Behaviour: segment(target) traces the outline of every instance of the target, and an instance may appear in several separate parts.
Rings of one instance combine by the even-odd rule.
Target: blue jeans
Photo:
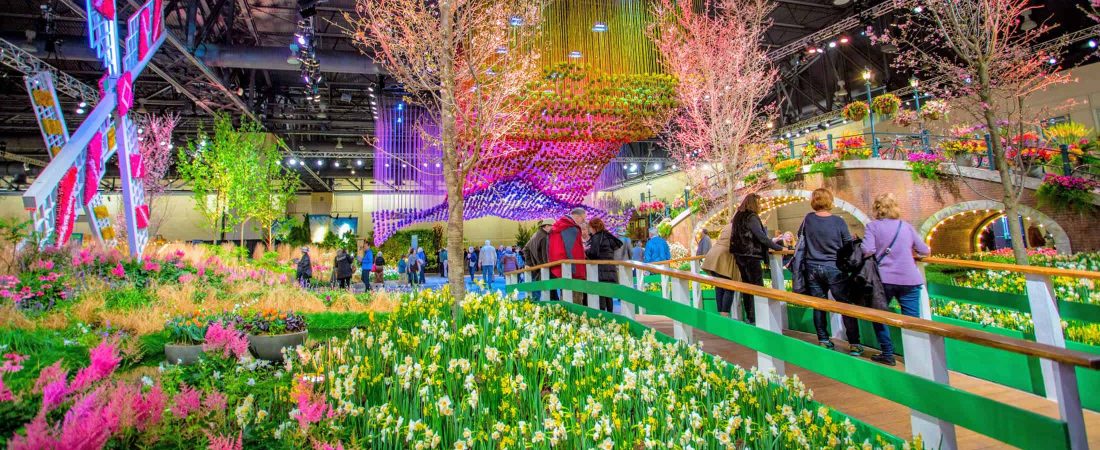
[[[915,285],[912,286],[888,284],[883,283],[887,304],[893,299],[897,299],[902,311],[903,315],[915,317],[919,317],[920,307],[920,296],[923,285]],[[888,328],[884,325],[874,322],[873,327],[883,355],[892,357],[894,353],[894,346]]]
[[[493,282],[494,278],[494,266],[490,265],[483,265],[482,268],[483,281],[486,283],[487,287]]]
[[[809,291],[809,295],[820,298],[827,298],[830,292],[835,300],[848,303],[847,299],[846,284],[842,273],[834,266],[817,265],[812,263],[807,265],[806,272],[806,283]],[[828,313],[814,309],[813,316],[816,333],[819,341],[825,341],[831,339],[828,330]],[[850,345],[861,345],[857,319],[846,316],[841,316],[844,325],[847,339]]]

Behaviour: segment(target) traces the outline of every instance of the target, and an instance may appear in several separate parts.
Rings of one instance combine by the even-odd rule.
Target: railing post
[[[772,288],[781,291],[786,291],[784,274],[783,255],[779,254],[769,254],[769,269],[771,274]],[[779,333],[788,328],[787,304],[783,302],[776,302],[779,304],[780,312],[779,322],[781,327]]]
[[[828,150],[830,154],[834,152],[834,138],[833,134],[829,133],[828,135],[827,133],[827,140]]]
[[[1064,176],[1071,176],[1073,171],[1072,166],[1070,159],[1069,148],[1065,143],[1060,146],[1060,152],[1062,160],[1063,168],[1062,168]]]
[[[1087,449],[1089,445],[1087,437],[1075,367],[1069,364],[1061,363],[1054,363],[1054,368],[1056,400],[1059,408],[1060,417],[1067,425],[1071,449]]]
[[[545,267],[540,269],[539,268],[540,280],[550,280],[551,276],[550,268]],[[550,290],[542,290],[540,296],[540,300],[545,301],[550,301]]]
[[[756,327],[781,335],[786,327],[786,303],[757,295],[754,300]],[[761,352],[757,352],[758,368],[764,372],[773,371],[777,374],[785,375],[785,361]],[[777,289],[782,290],[784,285],[782,266],[782,255],[776,254],[769,254],[769,266],[771,273],[773,288],[778,285]]]
[[[701,283],[695,282],[691,282],[692,287],[691,292],[693,301],[692,304],[698,309],[703,309],[702,288]],[[700,260],[691,260],[690,265],[692,274],[696,275],[700,274]]]
[[[905,367],[907,372],[936,382],[945,385],[950,385],[946,360],[945,339],[941,336],[906,329],[902,329],[902,341],[905,351]],[[943,450],[953,450],[957,449],[955,426],[951,423],[915,410],[911,410],[911,424],[913,436],[920,435],[925,443]],[[922,309],[922,316],[931,316]]]
[[[505,284],[508,285],[513,285],[518,283],[518,279],[517,274],[511,273],[507,273],[509,274],[505,274]]]
[[[635,285],[638,290],[645,292],[647,288],[645,281],[646,271],[639,269],[635,269],[634,273],[635,275]],[[636,310],[636,314],[644,314],[645,310],[639,306]]]
[[[672,291],[671,300],[678,303],[690,305],[690,281],[679,279],[673,279],[671,291]],[[673,320],[673,337],[686,343],[691,344],[694,342],[693,337],[693,328],[685,325],[682,322]]]
[[[636,289],[633,283],[633,279],[630,267],[618,266],[618,280],[621,285],[632,289]],[[621,314],[625,317],[631,319],[635,319],[635,305],[629,302],[625,299],[620,299],[621,309]]]
[[[670,280],[668,276],[663,273],[660,277],[660,285],[661,289],[662,297],[667,299],[670,298]]]
[[[568,279],[573,279],[572,264],[568,263],[563,263],[561,266],[561,278]],[[566,289],[562,289],[560,301],[566,301],[573,302],[573,291]]]
[[[1060,318],[1050,278],[1042,275],[1029,274],[1024,277],[1028,301],[1034,326],[1035,338],[1037,342],[1047,344],[1061,348],[1065,348],[1065,341]],[[1057,400],[1059,396],[1058,390],[1061,389],[1056,380],[1056,371],[1054,362],[1044,359],[1040,359],[1040,363],[1047,399]]]
[[[586,280],[592,282],[599,282],[598,277],[598,265],[592,264],[585,264],[586,274]],[[586,295],[588,307],[594,309],[600,309],[598,294],[588,293]]]
[[[991,136],[985,133],[984,138],[987,150],[987,154],[988,170],[996,170],[993,151],[991,143]]]

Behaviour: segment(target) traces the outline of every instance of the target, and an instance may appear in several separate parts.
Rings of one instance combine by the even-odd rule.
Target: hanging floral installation
[[[560,63],[544,69],[542,76],[530,84],[520,100],[530,106],[525,125],[484,153],[480,163],[467,175],[463,193],[467,199],[464,218],[473,218],[491,215],[514,220],[531,220],[557,217],[582,204],[605,168],[626,143],[655,136],[658,118],[675,106],[676,80],[663,74],[607,74],[578,63]],[[389,180],[396,187],[413,178],[431,190],[432,182],[440,177],[437,165],[432,161],[433,131],[438,129],[406,106],[385,108],[376,132],[380,157],[376,161],[375,172],[404,174],[401,180]],[[444,220],[448,215],[443,201],[430,197],[435,204],[412,208],[380,209],[373,214],[375,244],[379,245],[402,227],[417,223]],[[603,212],[589,207],[593,216],[617,221]],[[512,193],[501,192],[502,185],[522,190]],[[394,131],[403,127],[417,127],[421,132]],[[413,135],[402,140],[393,138],[398,132]],[[385,153],[417,156],[394,159]],[[519,202],[511,205],[502,199]],[[532,201],[540,206],[531,208]]]

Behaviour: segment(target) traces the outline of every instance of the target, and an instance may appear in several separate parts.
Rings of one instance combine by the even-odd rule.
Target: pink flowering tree
[[[764,44],[765,34],[772,23],[768,17],[775,4],[767,0],[704,0],[701,9],[693,8],[693,2],[658,0],[654,6],[655,23],[648,30],[662,56],[666,70],[680,81],[677,93],[679,105],[668,122],[667,141],[673,156],[685,170],[697,193],[707,195],[715,185],[726,188],[713,196],[725,194],[730,205],[736,204],[736,184],[761,161],[764,147],[760,144],[767,141],[777,108],[764,102],[778,80],[778,72],[769,62]]]
[[[1070,82],[1071,78],[1057,66],[1058,47],[1038,46],[1040,37],[1053,28],[1047,23],[1026,31],[1022,26],[1024,14],[1038,7],[1030,0],[903,0],[912,12],[917,5],[923,8],[903,19],[877,39],[896,44],[901,50],[894,65],[918,78],[935,82],[924,89],[946,98],[952,98],[991,134],[990,145],[1003,190],[1000,200],[1008,217],[1017,218],[1023,189],[1023,171],[1014,171],[1012,162],[1006,155],[1013,134],[1022,134],[1026,127],[1035,125],[1045,114],[1027,103],[1032,96],[1052,86]],[[1017,264],[1028,264],[1022,226],[1018,220],[1007,220]]]
[[[517,100],[538,74],[538,54],[533,44],[542,18],[543,0],[440,0],[433,2],[418,0],[357,0],[355,13],[345,16],[350,25],[346,31],[360,49],[369,54],[408,92],[408,99],[437,115],[443,174],[447,187],[447,238],[450,267],[462,267],[464,192],[467,176],[484,157],[487,149],[499,148],[498,144],[519,124],[528,105]],[[466,288],[460,270],[449,274],[450,291],[456,298],[455,315]]]
[[[164,179],[174,158],[174,152],[171,146],[172,135],[179,120],[178,114],[170,113],[163,115],[147,115],[140,118],[138,122],[139,129],[143,129],[142,135],[139,139],[139,148],[146,171],[142,180],[146,201],[154,210],[158,204],[154,202],[166,189]],[[150,219],[150,234],[155,235],[160,225],[163,212],[163,205],[155,217]]]

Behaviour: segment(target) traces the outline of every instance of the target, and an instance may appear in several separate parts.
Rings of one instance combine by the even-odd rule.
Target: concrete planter
[[[202,345],[170,344],[165,344],[164,350],[167,361],[172,364],[188,365],[196,363],[203,353]]]
[[[285,347],[294,347],[304,344],[308,331],[306,330],[300,332],[275,335],[247,335],[252,353],[258,358],[270,361],[283,361],[281,350]]]
[[[964,152],[955,155],[955,162],[957,166],[962,167],[975,167],[974,159],[973,155]]]

